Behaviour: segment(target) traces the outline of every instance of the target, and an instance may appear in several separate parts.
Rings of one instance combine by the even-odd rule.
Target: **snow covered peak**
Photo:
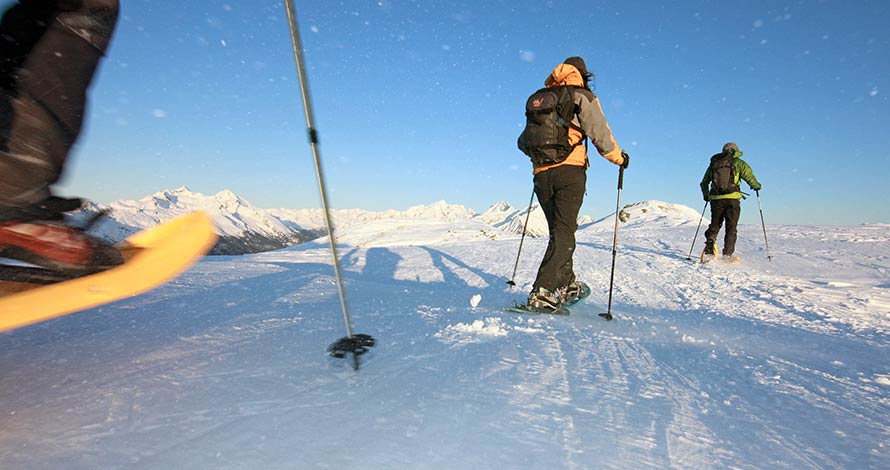
[[[195,194],[185,186],[174,189],[168,189],[159,191],[151,197],[158,197],[162,198],[170,195],[177,196],[186,196]]]
[[[193,200],[197,196],[199,197],[204,196],[198,193],[194,193],[184,186],[180,187],[181,188],[162,190],[157,192],[140,200],[140,202],[157,205],[165,205],[169,203],[176,205],[180,205],[185,201]]]
[[[522,211],[517,211],[507,219],[501,228],[506,231],[518,234],[525,232],[527,236],[536,237],[541,237],[548,236],[549,232],[548,224],[545,215],[538,202],[534,202],[530,208],[523,209]]]
[[[220,201],[243,201],[240,197],[230,190],[226,189],[216,194],[214,198]]]
[[[675,226],[690,224],[697,224],[701,216],[699,212],[685,205],[669,203],[657,200],[645,200],[624,206],[620,211],[619,218],[626,225],[652,225]],[[600,228],[611,228],[614,222],[614,213],[592,223],[587,227]]]
[[[635,218],[638,220],[671,222],[674,226],[690,222],[695,223],[699,220],[700,216],[699,212],[687,206],[680,204],[674,204],[656,200],[647,200],[628,205],[623,208],[624,212],[630,215],[629,222]]]
[[[509,203],[502,201],[494,204],[485,212],[507,212],[516,210]]]
[[[484,217],[488,215],[505,214],[513,213],[517,211],[513,206],[506,202],[501,201],[491,205],[484,213],[478,217]]]
[[[509,224],[510,220],[517,215],[519,211],[506,202],[498,202],[489,207],[484,213],[475,218],[478,220],[496,227],[500,227],[506,224]]]
[[[461,205],[455,205],[449,204],[442,199],[429,205],[421,205],[412,207],[402,213],[403,216],[409,218],[434,218],[452,221],[472,218],[477,215],[476,212]]]

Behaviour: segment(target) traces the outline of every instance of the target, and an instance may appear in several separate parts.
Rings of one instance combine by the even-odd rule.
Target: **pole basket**
[[[327,349],[330,355],[336,358],[345,358],[348,354],[352,354],[354,361],[354,369],[358,371],[359,365],[358,357],[367,352],[370,348],[374,346],[375,342],[374,338],[366,334],[354,334],[354,335],[343,337],[331,344]]]

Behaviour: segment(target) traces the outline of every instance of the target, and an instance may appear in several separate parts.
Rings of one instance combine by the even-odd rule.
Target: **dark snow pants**
[[[86,103],[86,93],[100,60],[108,45],[118,17],[118,0],[22,0],[7,10],[0,21],[0,220],[38,218],[51,195],[50,188],[61,176],[65,161],[81,130]]]
[[[723,255],[731,255],[734,253],[737,236],[737,227],[740,215],[740,199],[719,199],[710,201],[711,209],[711,221],[709,227],[705,232],[706,242],[706,246],[705,250],[709,253],[715,243],[722,225],[725,221],[726,229],[724,239]]]
[[[577,229],[577,220],[586,188],[586,168],[572,165],[564,165],[537,174],[534,178],[534,187],[537,198],[547,220],[549,229],[549,242],[535,280],[533,288],[543,287],[552,292],[562,287],[568,286],[575,278],[572,259],[575,248],[575,233]]]

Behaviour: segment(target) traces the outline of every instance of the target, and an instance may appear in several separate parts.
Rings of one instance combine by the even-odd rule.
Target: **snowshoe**
[[[82,268],[72,271],[56,270],[20,265],[0,265],[0,332],[10,330],[134,296],[163,284],[179,274],[200,259],[213,245],[217,238],[212,220],[205,213],[198,212],[182,216],[134,234],[115,248],[126,262],[94,274],[85,275]],[[14,240],[19,228],[6,225],[4,236],[6,241]],[[41,240],[43,246],[51,246],[47,240]],[[33,230],[38,236],[44,232]]]
[[[78,229],[50,223],[0,223],[0,256],[42,266],[49,269],[67,272],[81,272],[87,274],[104,270],[122,264],[124,260],[119,250],[111,245],[89,236]]]
[[[721,258],[721,262],[725,264],[728,264],[735,265],[740,263],[740,257],[735,255],[723,255]]]
[[[564,306],[560,306],[556,311],[548,308],[538,308],[525,304],[514,304],[503,308],[504,311],[521,314],[544,315],[555,315],[566,316],[570,315],[570,311]]]
[[[105,270],[120,265],[125,261],[120,249],[87,233],[88,229],[106,212],[102,211],[86,221],[85,227],[77,227],[66,224],[60,215],[58,219],[22,221],[0,221],[0,257],[12,259],[67,273],[85,275]]]

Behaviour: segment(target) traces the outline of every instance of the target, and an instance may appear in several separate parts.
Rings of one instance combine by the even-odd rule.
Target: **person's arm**
[[[703,177],[700,183],[701,192],[705,201],[709,201],[710,198],[709,189],[711,178],[712,178],[711,173],[710,165],[705,172]]]
[[[579,106],[578,118],[579,126],[590,139],[600,155],[604,158],[617,165],[622,165],[624,161],[621,148],[617,144],[610,127],[605,117],[598,99],[594,94],[586,90],[581,90],[576,94]]]
[[[738,159],[739,165],[739,173],[740,179],[744,180],[748,184],[751,189],[755,191],[759,191],[762,186],[756,178],[751,167],[747,163],[740,159]]]

